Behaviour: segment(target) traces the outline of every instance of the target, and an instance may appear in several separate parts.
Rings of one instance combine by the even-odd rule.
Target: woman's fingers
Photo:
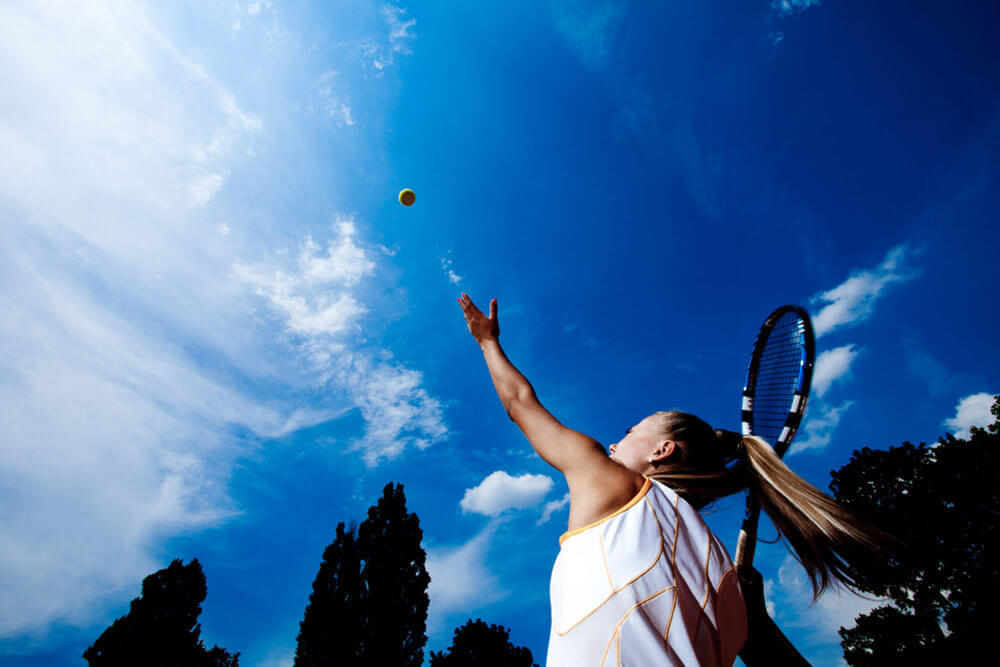
[[[463,293],[459,301],[467,314],[473,314],[477,313],[481,315],[481,311],[475,305],[467,294]]]
[[[497,299],[492,299],[489,308],[489,317],[483,314],[475,305],[466,293],[462,293],[462,295],[458,300],[463,310],[469,330],[478,341],[497,337],[499,333],[497,314],[498,310]]]

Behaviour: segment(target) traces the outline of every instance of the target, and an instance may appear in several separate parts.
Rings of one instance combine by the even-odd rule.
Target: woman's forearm
[[[480,345],[497,393],[505,409],[509,414],[513,403],[518,400],[524,400],[534,397],[534,391],[530,383],[513,365],[506,356],[497,339],[489,339],[483,341]]]

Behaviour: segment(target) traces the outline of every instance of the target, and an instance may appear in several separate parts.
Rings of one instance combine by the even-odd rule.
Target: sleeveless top
[[[562,535],[550,583],[552,621],[546,667],[649,666],[658,665],[731,666],[747,636],[747,623],[743,597],[733,564],[724,546],[709,529],[697,511],[668,487],[648,477],[642,489],[631,501],[605,519]]]

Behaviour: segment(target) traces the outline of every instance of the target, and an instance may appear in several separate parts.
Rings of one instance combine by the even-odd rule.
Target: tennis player
[[[527,379],[512,365],[499,344],[498,304],[494,298],[486,317],[464,293],[459,300],[470,331],[480,347],[503,407],[541,457],[565,476],[570,492],[569,530],[563,534],[550,582],[551,628],[547,657],[547,667],[585,667],[591,665],[732,665],[742,648],[744,661],[779,663],[783,637],[765,611],[759,576],[748,579],[754,590],[744,591],[727,550],[703,521],[698,511],[714,500],[750,487],[758,494],[763,508],[793,549],[812,580],[816,598],[834,578],[853,587],[860,571],[884,558],[880,545],[884,535],[858,521],[856,516],[790,471],[763,439],[715,430],[694,415],[674,411],[653,413],[628,429],[623,438],[606,450],[594,439],[564,426],[543,407]]]

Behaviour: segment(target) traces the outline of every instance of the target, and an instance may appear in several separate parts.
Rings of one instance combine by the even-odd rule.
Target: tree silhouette
[[[1000,597],[1000,541],[1000,395],[991,409],[997,421],[986,429],[973,427],[969,439],[960,439],[948,434],[933,446],[906,444],[883,451],[866,448],[854,452],[848,464],[833,473],[832,489],[835,497],[904,541],[906,552],[888,564],[890,578],[881,582],[864,582],[863,591],[891,598],[892,604],[858,617],[855,628],[840,630],[846,661],[852,666],[908,664],[946,658],[950,661],[975,662],[993,646],[991,632],[1000,613],[997,601]]]
[[[185,567],[180,559],[173,561],[168,567],[148,576],[142,581],[142,595],[131,602],[129,614],[118,619],[82,654],[92,667],[110,667],[140,665],[171,667],[182,665],[196,667],[238,667],[239,653],[231,654],[216,646],[208,652],[200,638],[201,625],[197,623],[207,592],[206,580],[199,562],[195,559]]]
[[[294,664],[298,667],[318,667],[324,665],[347,665],[360,664],[361,654],[360,641],[364,612],[364,603],[360,556],[357,543],[357,529],[353,524],[346,530],[343,522],[337,525],[335,540],[325,550],[319,572],[315,580],[298,636]]]
[[[431,667],[535,667],[531,651],[527,648],[514,646],[509,640],[509,631],[501,625],[489,625],[480,619],[471,620],[455,630],[452,645],[444,652],[431,652]]]
[[[389,483],[384,489],[382,496],[358,528],[345,531],[342,523],[338,525],[336,539],[326,550],[297,639],[295,667],[316,667],[323,665],[421,666],[423,662],[426,619],[429,600],[426,591],[430,578],[425,567],[425,553],[421,546],[422,533],[417,515],[407,512],[403,487]]]
[[[359,525],[358,544],[364,559],[363,578],[367,587],[367,621],[363,630],[363,646],[368,664],[380,667],[385,665],[421,667],[423,661],[423,647],[426,642],[425,628],[429,599],[426,592],[430,579],[425,567],[425,553],[421,546],[422,534],[417,515],[407,512],[402,485],[390,484],[386,485],[377,504],[369,509],[367,519]]]

